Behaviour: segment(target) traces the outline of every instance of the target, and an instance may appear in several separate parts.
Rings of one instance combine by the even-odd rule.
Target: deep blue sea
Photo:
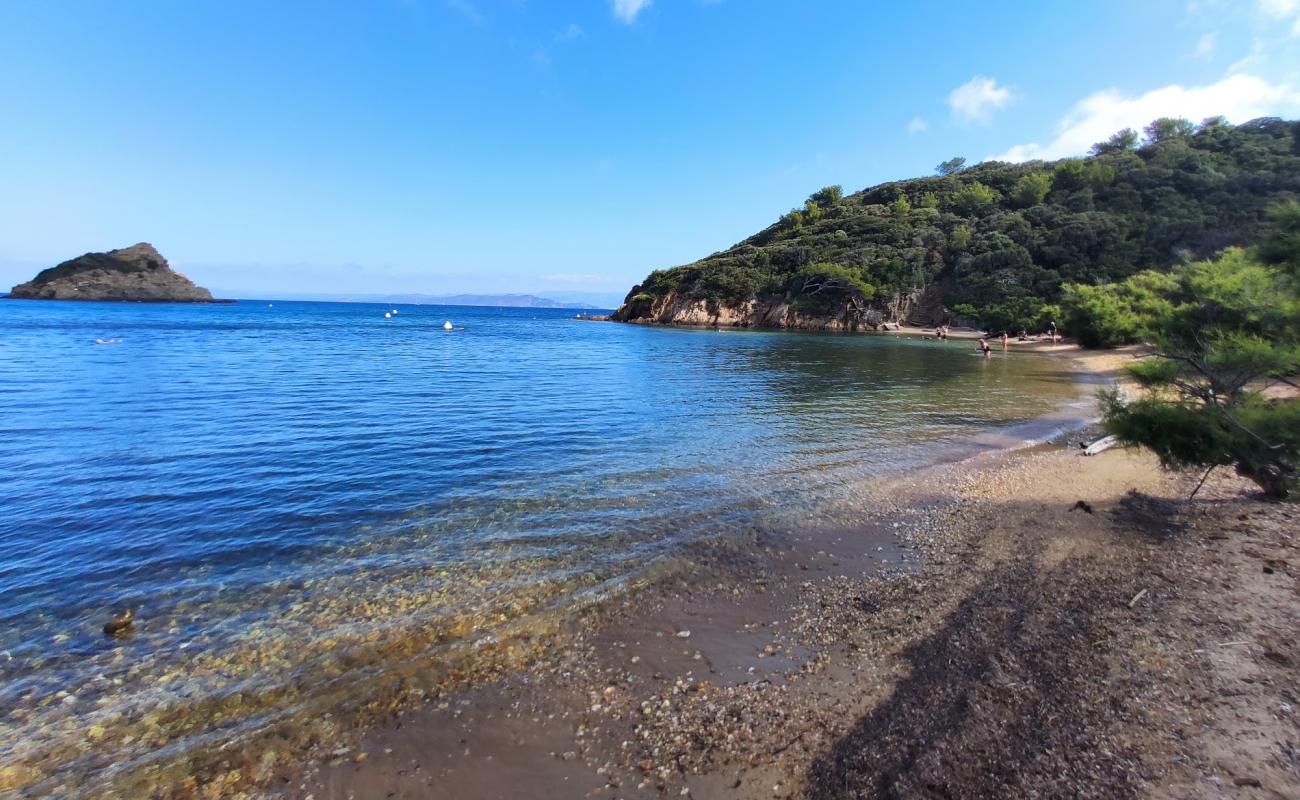
[[[688,544],[741,527],[844,520],[870,477],[1043,431],[1039,418],[1080,394],[1062,361],[1031,355],[976,357],[968,344],[858,336],[669,329],[574,320],[575,311],[267,301],[216,306],[0,301],[0,761],[30,763],[45,783],[105,769],[102,758],[75,755],[88,730],[119,767],[234,737],[295,708],[328,706],[312,686],[341,690],[384,669],[381,654],[399,650],[404,661],[626,576]],[[99,630],[110,613],[123,606],[138,609],[134,636],[113,640]],[[210,715],[210,704],[241,697],[251,712]]]

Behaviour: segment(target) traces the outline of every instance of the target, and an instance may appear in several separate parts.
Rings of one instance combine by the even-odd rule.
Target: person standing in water
[[[1008,348],[1009,337],[1008,332],[1004,330],[1001,336],[1001,341],[1003,350],[1006,351]]]
[[[986,356],[991,356],[991,348],[986,338],[982,337],[979,340],[979,349],[982,354]]]

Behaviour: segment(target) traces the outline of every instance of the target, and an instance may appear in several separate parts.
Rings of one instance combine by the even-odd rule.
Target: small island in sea
[[[129,247],[102,252],[87,253],[44,270],[30,281],[15,286],[9,294],[9,298],[62,300],[208,303],[215,301],[210,291],[193,283],[190,279],[172,269],[165,258],[149,243],[139,243]]]

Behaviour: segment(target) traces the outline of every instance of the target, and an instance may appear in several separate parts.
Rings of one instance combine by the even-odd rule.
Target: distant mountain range
[[[352,302],[468,306],[480,306],[542,308],[603,309],[615,308],[622,300],[612,295],[608,297],[594,293],[590,295],[583,293],[556,298],[551,298],[528,294],[450,294],[446,295],[414,294],[354,294],[350,295],[307,293],[276,293],[257,293],[256,299]],[[252,298],[249,293],[229,291],[222,292],[223,296]]]
[[[588,304],[568,303],[529,294],[504,294],[498,295],[476,294],[434,295],[420,294],[394,294],[378,296],[353,296],[350,300],[362,302],[385,302],[415,304],[469,306],[522,307],[535,308],[573,308],[596,307]]]

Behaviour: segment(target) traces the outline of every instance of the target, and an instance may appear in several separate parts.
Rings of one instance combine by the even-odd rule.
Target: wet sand
[[[1232,788],[1280,798],[1300,791],[1296,684],[1299,677],[1295,505],[1262,504],[1227,470],[1215,476],[1192,504],[1185,501],[1190,478],[1161,472],[1147,454],[1114,450],[1086,459],[1077,444],[1092,432],[1026,450],[993,453],[880,482],[872,512],[851,528],[756,532],[738,539],[731,558],[709,559],[584,620],[571,639],[524,671],[394,714],[340,748],[277,775],[278,791],[300,798],[450,798],[787,797],[1213,796]],[[1132,353],[1085,356],[1095,374],[1116,370]],[[1071,509],[1077,499],[1091,503],[1092,513]]]

